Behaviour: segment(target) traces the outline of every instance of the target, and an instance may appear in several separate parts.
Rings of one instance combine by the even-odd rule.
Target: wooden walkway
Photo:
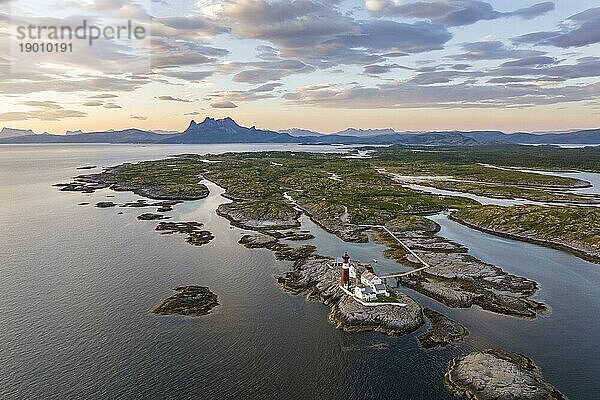
[[[398,278],[410,275],[421,271],[431,267],[431,265],[426,262],[403,242],[390,230],[386,227],[382,225],[360,225],[361,227],[374,228],[380,229],[384,230],[391,236],[401,245],[413,256],[423,265],[423,267],[413,270],[406,272],[398,273],[381,276],[379,277],[383,279],[390,278]]]

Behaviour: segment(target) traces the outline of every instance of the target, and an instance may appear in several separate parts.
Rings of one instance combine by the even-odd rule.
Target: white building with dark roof
[[[389,296],[389,292],[387,290],[385,285],[380,277],[369,271],[367,271],[363,273],[362,272],[360,280],[364,286],[370,287],[376,296],[382,295],[383,296]]]
[[[361,273],[361,277],[360,279],[362,284],[367,285],[365,286],[370,286],[378,284],[383,284],[382,280],[378,276],[373,273],[369,271],[368,271]]]
[[[375,284],[371,286],[372,289],[378,297],[380,295],[388,297],[389,296],[389,292],[387,291],[386,286],[382,283],[380,284]]]
[[[377,296],[373,290],[370,286],[360,285],[359,285],[354,288],[354,295],[359,299],[363,301],[367,301],[368,302],[377,300]]]

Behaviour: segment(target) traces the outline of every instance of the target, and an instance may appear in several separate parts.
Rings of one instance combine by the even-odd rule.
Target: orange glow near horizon
[[[118,110],[102,110],[83,118],[72,118],[59,121],[41,121],[37,120],[6,122],[1,125],[7,127],[21,129],[31,129],[38,134],[44,132],[60,134],[70,131],[81,130],[85,132],[136,128],[148,130],[184,131],[191,120],[202,121],[205,117],[222,118],[229,116],[241,125],[273,130],[299,128],[328,133],[335,132],[348,128],[371,129],[391,128],[400,131],[471,130],[496,130],[511,132],[559,131],[577,129],[590,129],[600,127],[600,111],[590,113],[588,109],[580,108],[558,109],[554,107],[539,107],[527,109],[459,109],[447,110],[425,109],[408,109],[396,110],[390,109],[362,110],[294,107],[277,110],[258,107],[247,107],[235,109],[212,109],[201,111],[196,115],[185,115],[181,112],[161,112],[151,109],[147,120],[132,119],[129,112]]]

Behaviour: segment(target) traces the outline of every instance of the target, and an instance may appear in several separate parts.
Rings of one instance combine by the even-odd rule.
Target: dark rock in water
[[[148,220],[146,221],[153,220],[159,220],[172,218],[170,216],[166,216],[161,214],[145,213],[140,215],[136,218],[139,220]]]
[[[445,381],[447,388],[457,395],[476,400],[516,399],[531,400],[561,400],[567,398],[553,386],[545,381],[539,369],[532,360],[520,354],[494,349],[489,349],[479,352],[474,352],[450,361],[445,376]]]
[[[243,229],[258,230],[278,230],[287,229],[300,226],[298,219],[302,213],[290,207],[265,214],[265,210],[261,207],[257,206],[255,202],[245,201],[235,201],[232,203],[222,204],[216,209],[217,214],[228,219],[234,225]]]
[[[268,235],[259,233],[253,234],[244,235],[238,242],[248,248],[265,248],[273,245],[278,242],[278,239]]]
[[[273,251],[277,259],[282,260],[294,261],[306,258],[313,254],[316,250],[316,247],[311,245],[306,245],[298,247],[292,247],[286,244],[279,242],[277,238],[260,233],[255,234],[250,234],[242,237],[239,242],[241,244],[248,248],[266,248]]]
[[[193,222],[160,222],[155,229],[156,230],[164,234],[172,234],[176,233],[181,234],[187,234],[186,241],[195,246],[200,246],[208,243],[214,239],[214,235],[209,231],[199,229],[204,225],[195,221]]]
[[[131,202],[124,203],[121,207],[140,208],[145,207],[149,207],[147,200],[143,199],[138,199],[138,200]]]
[[[97,166],[95,165],[90,165],[86,166],[83,166],[77,167],[77,170],[87,170],[97,168]]]
[[[276,238],[294,241],[301,241],[313,239],[316,237],[308,231],[297,231],[293,230],[287,231],[282,231],[270,230],[264,232]]]
[[[51,185],[55,187],[60,187],[60,191],[69,191],[87,193],[92,193],[97,190],[106,188],[108,185],[100,183],[90,183],[82,181],[78,181],[70,183],[62,183]]]
[[[450,319],[445,316],[430,309],[426,308],[424,311],[425,316],[429,319],[431,326],[427,332],[419,336],[418,338],[424,348],[431,348],[439,346],[443,347],[451,343],[456,342],[461,340],[469,334],[468,330],[460,324]]]
[[[210,291],[208,287],[192,285],[187,286],[179,286],[173,289],[177,293],[163,300],[159,305],[154,308],[151,312],[162,315],[177,314],[192,316],[207,315],[213,308],[219,304],[217,300],[217,295]]]
[[[140,199],[139,200],[125,203],[121,207],[139,208],[150,207],[158,207],[156,212],[165,212],[172,211],[172,207],[183,202],[181,201],[170,201],[168,200],[149,203],[146,199]]]
[[[125,213],[121,212],[123,211],[116,213],[120,215],[124,214]]]
[[[316,251],[316,247],[312,245],[305,245],[298,247],[292,247],[286,244],[281,243],[277,243],[274,245],[268,248],[275,252],[275,256],[278,260],[282,260],[295,261],[305,259],[312,255]]]
[[[115,207],[116,205],[116,204],[110,201],[104,201],[102,202],[97,202],[95,206],[99,208],[106,208]]]
[[[88,205],[91,203],[85,202],[81,202],[83,203],[78,203],[79,206],[83,206]]]

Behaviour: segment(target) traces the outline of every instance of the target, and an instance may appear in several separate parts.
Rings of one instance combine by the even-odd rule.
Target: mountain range
[[[471,145],[495,143],[526,144],[600,144],[600,129],[579,130],[557,133],[506,133],[499,131],[443,131],[421,132],[399,132],[392,129],[358,129],[350,128],[334,133],[327,134],[298,128],[279,131],[273,131],[241,126],[231,118],[215,119],[208,117],[199,123],[192,120],[187,129],[179,133],[135,129],[115,130],[92,132],[71,131],[64,135],[56,135],[47,133],[37,134],[30,130],[3,128],[0,132],[0,144],[34,143],[120,143],[143,144],[205,144],[228,143],[290,143],[313,144],[353,144],[378,145],[393,144],[416,145]]]

